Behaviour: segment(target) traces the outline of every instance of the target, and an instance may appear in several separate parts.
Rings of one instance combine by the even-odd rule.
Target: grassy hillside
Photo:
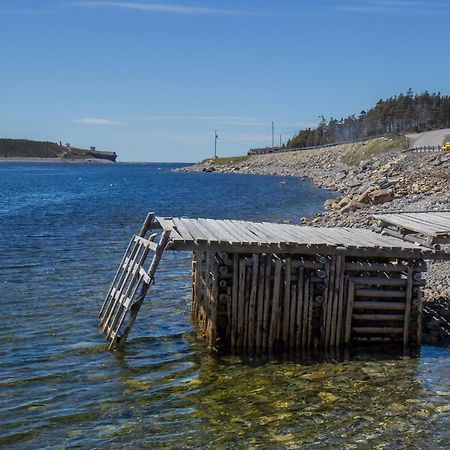
[[[349,149],[344,152],[342,159],[345,163],[352,165],[357,165],[361,162],[379,154],[385,153],[395,149],[401,149],[405,148],[405,138],[402,136],[394,136],[396,137],[374,139],[366,143],[362,143],[351,145]]]
[[[71,147],[61,146],[58,144],[50,142],[45,142],[22,139],[8,139],[4,138],[0,140],[0,157],[33,158],[53,158],[76,159],[89,159],[93,158],[98,159],[105,159],[115,161],[117,156],[114,152],[99,152]]]
[[[60,157],[64,152],[64,148],[55,143],[49,142],[41,142],[22,139],[0,139],[0,157],[25,157],[48,158]]]

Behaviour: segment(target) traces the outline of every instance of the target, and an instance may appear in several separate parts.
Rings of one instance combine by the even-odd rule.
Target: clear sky
[[[214,129],[219,130],[218,153],[222,155],[244,154],[250,147],[271,145],[271,120],[275,122],[276,142],[285,141],[299,128],[316,124],[320,115],[339,118],[371,107],[378,100],[411,88],[417,92],[429,90],[448,94],[450,81],[450,0],[423,1],[395,0],[170,0],[73,1],[65,0],[0,0],[0,136],[69,142],[75,146],[96,145],[98,149],[115,150],[122,161],[195,161],[211,155],[214,147]]]

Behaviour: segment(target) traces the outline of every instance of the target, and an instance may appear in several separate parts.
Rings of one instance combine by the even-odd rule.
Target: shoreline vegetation
[[[327,227],[343,226],[348,227],[373,228],[376,224],[373,214],[380,211],[450,210],[450,152],[421,153],[405,152],[405,136],[379,138],[353,144],[338,145],[334,147],[301,151],[285,152],[205,160],[197,164],[177,169],[182,172],[205,172],[238,173],[286,176],[293,176],[311,180],[317,187],[329,189],[339,193],[338,198],[326,200],[324,210],[311,217],[299,218],[299,224]],[[434,262],[429,264],[429,269],[426,275],[427,283],[424,299],[424,331],[427,343],[450,344],[450,262]]]
[[[25,139],[14,139],[0,138],[0,162],[116,162],[117,156],[116,152],[103,151],[99,151],[92,147],[88,149],[73,147],[68,143],[64,145],[52,142],[36,141]]]

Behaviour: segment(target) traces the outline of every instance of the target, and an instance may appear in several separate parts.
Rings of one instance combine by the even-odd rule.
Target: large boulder
[[[388,189],[378,189],[369,193],[370,204],[377,205],[392,201],[394,197],[392,190]]]

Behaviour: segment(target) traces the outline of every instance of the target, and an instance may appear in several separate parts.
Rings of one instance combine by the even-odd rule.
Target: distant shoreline
[[[114,162],[109,160],[103,159],[97,159],[93,158],[83,159],[48,158],[24,157],[0,157],[0,163],[79,163],[92,163],[111,164]]]

